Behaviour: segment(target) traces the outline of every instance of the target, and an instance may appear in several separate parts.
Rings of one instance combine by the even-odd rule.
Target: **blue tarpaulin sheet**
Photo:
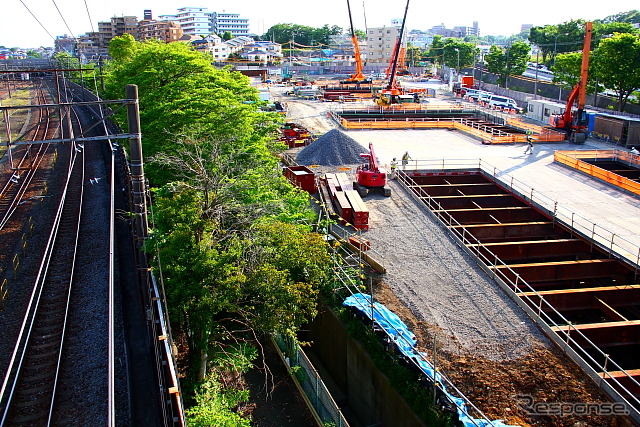
[[[353,307],[359,310],[370,319],[374,320],[377,325],[382,328],[404,356],[414,361],[417,367],[433,382],[434,376],[433,365],[427,361],[426,354],[418,351],[415,347],[417,341],[415,336],[397,315],[378,302],[374,302],[372,307],[370,295],[359,293],[346,298],[342,305]],[[447,391],[441,373],[435,372],[436,381],[447,398],[456,405],[459,419],[465,426],[472,427],[476,426],[483,427],[489,426],[502,427],[517,427],[505,424],[500,420],[490,421],[472,418],[467,413],[466,402],[462,397],[456,397]]]

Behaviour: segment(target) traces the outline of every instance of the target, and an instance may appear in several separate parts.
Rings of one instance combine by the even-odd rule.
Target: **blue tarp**
[[[415,362],[416,366],[433,382],[434,376],[433,365],[428,362],[425,353],[417,351],[415,347],[417,341],[415,336],[397,315],[378,302],[374,302],[372,308],[370,295],[359,293],[346,298],[342,305],[353,307],[359,310],[369,318],[374,320],[378,326],[382,328],[404,356]],[[504,424],[502,420],[489,421],[471,418],[467,415],[466,402],[462,397],[456,397],[447,391],[442,375],[436,371],[435,375],[436,381],[447,398],[456,405],[459,418],[464,426],[473,427],[477,426],[516,427]]]

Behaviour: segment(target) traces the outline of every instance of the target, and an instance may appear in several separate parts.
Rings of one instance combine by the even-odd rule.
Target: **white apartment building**
[[[367,36],[366,55],[368,64],[383,65],[389,63],[398,37],[400,34],[401,26],[391,26],[387,27],[369,28],[367,32]],[[403,46],[406,46],[406,41],[403,41]]]
[[[239,14],[211,12],[206,8],[198,7],[182,7],[177,10],[177,14],[173,15],[160,15],[158,19],[165,21],[176,21],[182,28],[183,34],[190,35],[205,35],[222,33],[229,31],[235,37],[249,34],[249,26],[248,19],[240,18]]]
[[[229,13],[224,13],[213,12],[212,17],[214,32],[218,34],[227,32],[228,31],[235,37],[249,34],[249,19],[241,18],[239,14]]]

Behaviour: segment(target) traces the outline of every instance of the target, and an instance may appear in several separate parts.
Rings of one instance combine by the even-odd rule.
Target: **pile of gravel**
[[[360,154],[368,151],[352,138],[337,129],[332,129],[323,135],[299,152],[296,161],[302,165],[313,165],[336,166],[348,164],[357,164],[363,161]]]

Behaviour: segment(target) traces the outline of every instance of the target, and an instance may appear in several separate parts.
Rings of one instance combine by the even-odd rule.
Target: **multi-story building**
[[[182,7],[177,10],[177,14],[173,15],[160,15],[158,19],[164,21],[175,21],[182,27],[183,34],[194,35],[208,35],[212,33],[210,14],[206,8],[190,7]]]
[[[241,18],[239,14],[229,13],[222,13],[214,12],[211,14],[214,32],[217,34],[222,34],[228,31],[235,37],[249,34],[249,19]]]
[[[70,37],[66,35],[61,36],[57,36],[54,43],[55,52],[66,52],[72,55],[75,55],[77,41],[76,38]]]
[[[412,45],[420,48],[425,49],[430,46],[433,40],[433,35],[429,33],[417,30],[411,30],[407,35],[407,41],[411,43]]]
[[[469,36],[473,36],[480,37],[480,30],[477,21],[474,21],[472,27],[461,26],[457,26],[452,29],[447,29],[443,24],[432,27],[429,31],[436,35],[440,35],[444,37],[463,38]]]
[[[228,31],[234,36],[240,36],[249,34],[249,28],[248,19],[240,18],[239,14],[227,13],[209,12],[207,8],[191,7],[178,8],[178,13],[174,15],[160,15],[158,20],[175,21],[182,27],[183,34],[194,35],[200,35],[219,34]]]
[[[138,39],[141,40],[157,39],[165,43],[169,43],[177,41],[183,36],[182,27],[177,23],[173,21],[158,21],[150,19],[152,20],[143,20],[139,22],[138,29]]]
[[[401,27],[397,26],[387,27],[369,28],[367,32],[367,43],[366,48],[367,64],[378,65],[388,64],[391,59],[397,39],[400,34]],[[406,41],[403,41],[403,45],[405,45]]]

